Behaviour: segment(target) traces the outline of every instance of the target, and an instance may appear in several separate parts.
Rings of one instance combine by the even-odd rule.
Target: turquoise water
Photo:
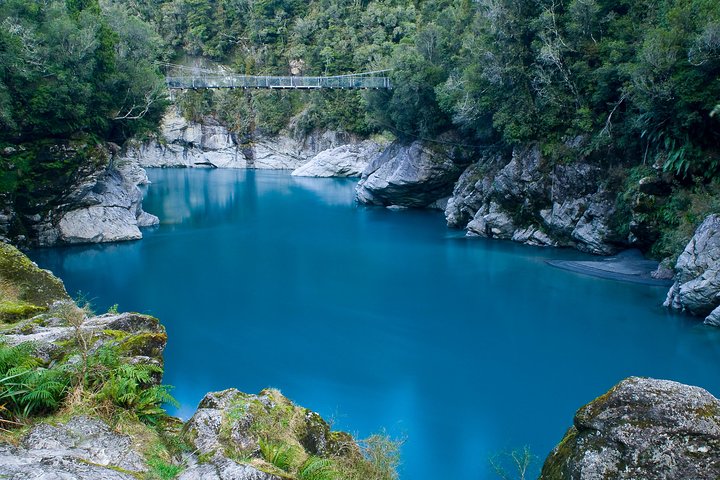
[[[132,243],[37,250],[31,255],[42,266],[58,273],[72,293],[83,291],[100,312],[117,302],[121,310],[136,310],[158,316],[168,329],[165,382],[175,386],[174,394],[182,405],[176,413],[188,418],[205,392],[233,387],[252,393],[273,385],[296,402],[334,419],[334,426],[366,436],[385,428],[393,436],[404,436],[402,480],[493,479],[488,457],[526,446],[543,459],[570,426],[574,411],[625,377],[639,375],[667,378],[701,386],[720,396],[720,331],[681,316],[671,316],[660,305],[666,289],[591,278],[547,266],[545,260],[583,257],[575,252],[527,247],[505,242],[463,238],[462,233],[446,229],[441,212],[391,210],[356,206],[353,200],[354,181],[327,179],[301,179],[282,172],[215,170],[152,170],[145,209],[161,217],[161,227],[146,231],[144,240]]]

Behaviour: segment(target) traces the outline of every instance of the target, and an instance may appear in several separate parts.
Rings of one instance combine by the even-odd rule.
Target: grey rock
[[[320,152],[306,163],[292,172],[292,176],[321,177],[360,177],[362,172],[366,167],[370,160],[380,153],[380,144],[370,140],[359,143],[341,146]]]
[[[258,397],[245,394],[235,389],[230,389],[218,392],[210,392],[202,399],[195,413],[185,425],[185,429],[192,444],[199,454],[212,455],[216,457],[224,457],[227,447],[244,451],[255,452],[259,447],[256,440],[248,431],[251,418],[245,415],[241,415],[234,419],[227,418],[230,409],[235,405],[257,400]],[[228,446],[221,436],[221,429],[226,422],[231,422],[230,429],[232,433],[232,445]]]
[[[123,160],[144,167],[201,167],[212,166],[220,168],[286,169],[295,170],[320,152],[347,144],[357,143],[359,139],[346,133],[333,131],[317,131],[306,134],[288,132],[278,135],[268,135],[256,132],[246,139],[238,139],[236,135],[210,116],[201,122],[192,122],[185,119],[174,109],[170,109],[162,119],[159,138],[144,142],[129,142],[123,154]]]
[[[449,195],[452,191],[455,182],[463,171],[463,165],[454,158],[451,151],[434,150],[419,141],[406,145],[396,141],[370,162],[363,172],[356,189],[356,196],[359,202],[367,204],[384,206],[393,205],[409,207],[426,207],[437,200]]]
[[[703,389],[670,381],[632,377],[623,381],[605,394],[576,412],[573,426],[545,461],[540,480],[566,479],[579,480],[629,479],[661,480],[682,479],[707,480],[720,478],[720,401]]]
[[[110,342],[119,345],[131,362],[148,363],[162,366],[162,354],[167,340],[165,329],[155,317],[134,313],[122,313],[120,314],[108,314],[86,318],[80,326],[81,333],[89,338],[93,351]],[[2,331],[4,341],[12,346],[27,342],[33,342],[36,346],[38,356],[46,363],[67,353],[64,349],[67,341],[76,338],[75,328],[69,325],[67,321],[59,317],[58,310],[60,303],[52,308],[49,313],[19,323]],[[127,333],[122,339],[106,334],[108,330],[118,331]]]
[[[280,477],[261,471],[247,464],[240,464],[228,458],[217,458],[208,463],[201,464],[195,463],[191,465],[179,475],[178,480],[282,480]]]
[[[624,242],[611,228],[611,220],[615,210],[614,201],[616,193],[607,190],[600,167],[580,161],[569,164],[547,165],[536,144],[515,149],[509,159],[500,153],[485,157],[468,167],[458,181],[445,210],[448,226],[468,229],[468,234],[506,239],[534,245],[555,246],[568,246],[592,253],[603,254],[614,254]]]
[[[136,184],[127,179],[120,170],[108,170],[98,177],[90,189],[83,188],[84,193],[72,203],[61,207],[57,222],[57,241],[64,243],[92,243],[134,240],[142,238],[139,226],[156,225],[159,221],[156,217],[143,211],[141,207],[142,195]],[[47,237],[42,241],[47,242]]]
[[[482,192],[487,191],[482,181],[485,176],[486,170],[484,166],[488,161],[484,159],[468,166],[459,178],[455,185],[452,193],[448,200],[445,210],[446,219],[448,226],[458,228],[465,228],[481,207],[483,198]]]
[[[705,324],[720,327],[720,306],[718,306],[705,318],[704,323]]]
[[[113,431],[102,421],[84,416],[75,416],[65,423],[55,426],[44,424],[35,425],[23,439],[19,447],[0,445],[0,477],[15,479],[62,479],[95,480],[100,478],[115,480],[131,480],[147,471],[142,456],[133,449],[131,440],[128,436],[119,434]]]
[[[720,305],[720,215],[709,215],[698,228],[694,235],[678,259],[675,267],[676,275],[675,282],[669,292],[664,305],[677,310],[686,311],[694,315],[707,316]]]

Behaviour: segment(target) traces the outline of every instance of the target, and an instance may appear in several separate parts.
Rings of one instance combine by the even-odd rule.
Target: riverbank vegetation
[[[336,128],[363,134],[388,129],[401,138],[433,140],[448,129],[460,132],[466,145],[476,146],[478,151],[508,150],[518,145],[537,142],[549,163],[571,162],[581,158],[631,177],[630,169],[643,166],[658,168],[677,193],[648,212],[659,229],[659,241],[650,249],[658,257],[672,256],[705,214],[719,211],[712,200],[713,182],[720,172],[720,6],[711,0],[664,0],[660,2],[635,2],[620,0],[490,0],[374,1],[348,2],[333,0],[297,2],[230,0],[169,0],[152,4],[135,0],[135,9],[157,24],[165,43],[185,55],[209,57],[241,73],[288,75],[291,64],[305,74],[324,75],[390,69],[394,87],[392,91],[324,93],[270,92],[191,92],[179,96],[178,103],[187,116],[200,120],[204,115],[226,115],[228,104],[237,105],[228,124],[245,135],[257,127],[273,134],[285,128],[302,133],[318,128]],[[693,209],[683,198],[693,196]],[[627,224],[632,220],[626,216],[617,222]]]
[[[167,102],[157,61],[188,62],[188,58],[206,58],[244,74],[295,74],[328,75],[391,69],[393,91],[351,92],[201,91],[180,93],[173,99],[186,117],[199,120],[209,115],[217,117],[243,140],[257,131],[273,134],[286,130],[301,135],[316,129],[336,129],[367,135],[388,129],[401,138],[433,140],[447,130],[456,130],[479,151],[505,149],[536,141],[549,162],[570,162],[582,157],[610,168],[659,167],[676,190],[703,192],[720,171],[720,5],[713,0],[665,0],[658,2],[615,0],[429,0],[298,1],[262,0],[77,0],[38,2],[11,0],[0,5],[0,127],[2,147],[29,141],[75,137],[118,142],[153,131]],[[19,151],[1,158],[0,188],[7,192],[16,189],[18,169],[23,183],[42,167],[39,154],[28,160]],[[665,238],[677,227],[665,219],[693,216],[674,200],[653,211]],[[58,169],[72,172],[86,157],[79,156]],[[666,242],[654,246],[659,256],[671,253]]]

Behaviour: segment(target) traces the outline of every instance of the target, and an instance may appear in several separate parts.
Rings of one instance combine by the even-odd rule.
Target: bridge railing
[[[306,77],[294,76],[259,76],[237,75],[202,75],[198,76],[173,76],[165,78],[169,89],[203,89],[226,88],[258,88],[281,89],[392,89],[390,78],[358,75],[350,75],[323,77],[315,76]]]

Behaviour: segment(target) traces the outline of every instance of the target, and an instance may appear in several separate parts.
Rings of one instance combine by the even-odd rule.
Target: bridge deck
[[[232,88],[272,89],[392,89],[389,77],[381,77],[361,75],[322,76],[259,76],[237,75],[191,75],[189,76],[171,76],[166,78],[166,82],[169,89],[209,89]]]

